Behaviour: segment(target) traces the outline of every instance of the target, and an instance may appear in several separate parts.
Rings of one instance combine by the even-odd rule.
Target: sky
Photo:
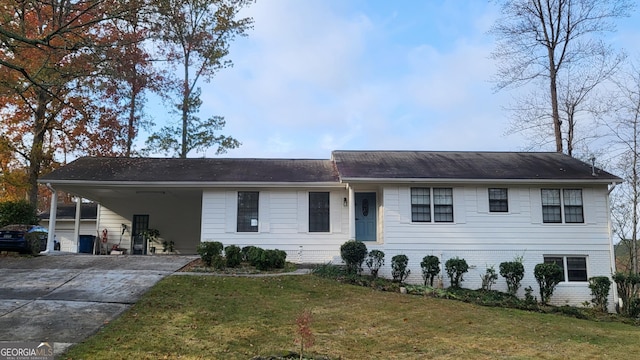
[[[220,71],[209,83],[201,82],[203,104],[199,115],[204,118],[215,115],[224,116],[227,124],[221,133],[235,138],[243,144],[221,157],[304,158],[329,159],[332,150],[524,151],[528,141],[520,134],[506,135],[509,124],[509,113],[504,109],[518,92],[510,91],[496,92],[494,87],[495,61],[489,57],[496,40],[487,32],[500,14],[495,3],[479,0],[397,0],[260,0],[244,11],[242,15],[254,17],[254,27],[246,37],[236,39],[231,46],[229,58],[235,66]],[[607,39],[615,48],[624,48],[627,53],[640,59],[640,16],[637,10],[630,17],[617,22],[618,31],[607,35]],[[150,114],[160,124],[169,119],[163,109]],[[216,157],[215,149],[202,153],[190,153],[190,157]]]

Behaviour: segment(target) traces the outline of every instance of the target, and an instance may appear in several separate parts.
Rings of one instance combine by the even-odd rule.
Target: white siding
[[[348,196],[346,190],[307,189],[303,190],[293,189],[261,189],[252,191],[259,191],[259,232],[236,232],[237,191],[231,190],[206,189],[203,191],[201,241],[220,241],[225,246],[233,244],[241,247],[250,245],[259,246],[266,249],[278,249],[286,251],[288,261],[303,263],[319,263],[331,261],[339,254],[339,247],[348,240],[348,213],[343,205],[342,199]],[[330,191],[330,231],[326,233],[308,232],[308,191]]]
[[[130,237],[131,222],[109,209],[103,206],[98,206],[98,217],[99,221],[97,225],[98,227],[99,236],[102,236],[104,230],[107,229],[107,242],[106,249],[111,249],[113,245],[120,244],[120,248],[131,249],[131,235]],[[122,230],[122,224],[127,225],[127,230],[123,235]]]
[[[420,263],[425,255],[439,255],[444,271],[444,262],[453,257],[464,258],[472,268],[464,277],[463,286],[467,288],[481,288],[481,277],[487,266],[493,265],[498,271],[499,263],[512,260],[517,256],[523,256],[526,274],[519,295],[524,296],[524,287],[531,286],[534,290],[534,295],[538,296],[538,286],[533,276],[533,269],[536,264],[543,262],[544,255],[570,255],[587,256],[588,276],[611,276],[613,266],[610,261],[606,186],[583,188],[583,202],[585,224],[543,224],[541,214],[540,187],[512,186],[490,186],[495,187],[508,187],[509,213],[490,213],[488,209],[488,187],[478,187],[454,188],[454,223],[410,223],[410,186],[389,186],[382,189],[385,207],[384,226],[384,244],[378,247],[368,245],[369,249],[378,248],[385,252],[386,268],[380,270],[381,275],[391,276],[390,265],[392,256],[399,254],[408,255],[411,272],[408,282],[422,283]],[[552,299],[553,303],[578,305],[591,300],[590,291],[585,283],[560,283]],[[501,276],[495,289],[506,291],[504,280]],[[449,286],[445,273],[444,286]]]
[[[55,236],[56,240],[60,242],[60,251],[67,252],[78,252],[78,245],[74,238],[75,224],[75,220],[64,220],[56,219]],[[80,220],[80,228],[79,235],[97,235],[96,228],[96,220]],[[49,223],[48,219],[39,221],[41,225],[47,228]]]
[[[420,263],[424,255],[440,256],[444,275],[444,262],[453,256],[463,258],[472,266],[462,285],[468,288],[480,288],[481,277],[487,266],[494,266],[497,271],[500,263],[522,256],[525,264],[525,277],[518,295],[524,297],[524,288],[531,286],[534,290],[534,296],[538,296],[538,286],[533,276],[534,265],[542,262],[545,255],[562,255],[587,256],[588,276],[610,276],[613,267],[610,261],[606,186],[583,188],[583,203],[585,222],[580,224],[542,224],[540,188],[549,186],[480,185],[453,186],[454,206],[454,223],[411,223],[410,185],[388,185],[378,187],[377,193],[379,217],[377,242],[366,242],[368,249],[379,249],[385,252],[386,264],[380,272],[381,276],[391,277],[391,258],[398,254],[408,255],[411,272],[408,283],[422,283]],[[208,189],[203,191],[201,241],[220,241],[226,246],[232,244],[240,246],[254,245],[266,248],[275,248],[287,251],[289,261],[304,263],[340,262],[339,248],[349,238],[349,220],[348,207],[343,206],[343,199],[348,196],[347,190],[335,189],[330,191],[330,233],[309,233],[308,228],[308,191],[327,191],[320,189],[271,189],[253,189],[259,192],[259,232],[236,232],[237,189]],[[577,305],[590,300],[590,291],[585,283],[560,283],[552,299],[552,303]],[[490,213],[488,203],[488,187],[508,187],[509,212],[504,213]],[[494,288],[506,292],[504,280],[501,276]],[[445,275],[441,280],[444,286],[450,286]],[[371,187],[359,190],[356,186],[355,191],[371,191]]]

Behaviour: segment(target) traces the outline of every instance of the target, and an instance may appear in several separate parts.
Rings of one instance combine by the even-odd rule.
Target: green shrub
[[[242,261],[249,262],[249,253],[256,247],[254,246],[246,246],[241,249],[242,256]]]
[[[533,305],[537,304],[537,299],[532,295],[533,291],[533,287],[529,286],[524,289],[525,291],[525,301],[524,299],[525,304],[529,305]]]
[[[623,315],[633,317],[631,316],[633,311],[632,306],[632,301],[637,298],[636,288],[639,283],[640,285],[640,276],[636,274],[617,272],[612,277],[617,286],[618,294],[622,302],[622,306],[618,311]]]
[[[39,254],[43,250],[42,247],[43,242],[46,242],[47,233],[41,232],[34,232],[25,234],[25,239],[27,246],[26,253],[33,255]]]
[[[262,260],[263,254],[265,250],[259,247],[252,246],[249,250],[247,256],[248,262],[249,262],[251,266],[253,266],[257,267],[258,265]]]
[[[534,268],[534,275],[540,287],[540,300],[543,305],[547,305],[552,295],[557,284],[563,280],[563,273],[561,267],[554,263],[539,263]]]
[[[521,260],[518,259],[513,261],[500,263],[499,267],[500,275],[505,278],[506,284],[507,282],[508,293],[515,296],[517,293],[521,285],[521,281],[524,276],[525,270]]]
[[[445,263],[445,269],[450,280],[451,287],[458,288],[463,280],[463,274],[468,272],[468,265],[466,260],[456,257],[448,259]]]
[[[241,248],[235,245],[230,245],[224,248],[226,262],[226,266],[229,267],[233,268],[239,266],[242,261],[242,252]]]
[[[385,253],[379,250],[371,250],[368,255],[366,262],[367,267],[370,269],[371,275],[375,278],[377,278],[379,270],[384,264],[384,259]]]
[[[428,255],[423,258],[421,265],[422,271],[422,275],[424,282],[424,286],[428,285],[433,287],[434,278],[439,274],[440,270],[440,262],[438,257],[433,255]]]
[[[635,297],[630,301],[629,308],[629,317],[635,319],[639,317],[640,317],[640,298],[636,297]]]
[[[38,224],[39,220],[37,215],[36,208],[26,201],[7,201],[3,202],[0,202],[0,227],[13,224],[34,225]]]
[[[281,269],[285,267],[286,261],[286,252],[278,249],[273,250],[269,249],[270,250],[262,250],[260,258],[255,265],[258,270],[262,270]]]
[[[493,265],[491,266],[486,268],[485,274],[481,276],[482,284],[482,289],[487,291],[491,291],[492,286],[495,284],[498,277],[497,273],[496,273]]]
[[[363,242],[351,240],[344,243],[340,248],[342,260],[346,263],[348,273],[359,274],[362,269],[362,265],[368,252],[366,246]]]
[[[409,261],[408,256],[400,254],[402,255],[396,255],[392,257],[391,268],[392,266],[392,277],[395,282],[403,283],[410,274],[410,270],[407,269],[408,261]]]
[[[207,267],[211,267],[214,259],[214,257],[220,257],[223,249],[223,245],[221,242],[213,241],[208,241],[206,242],[201,242],[197,248],[197,252]]]
[[[589,287],[591,290],[592,298],[592,302],[595,308],[603,312],[607,312],[608,297],[611,285],[611,281],[608,277],[604,276],[599,276],[597,277],[593,277],[589,279]]]

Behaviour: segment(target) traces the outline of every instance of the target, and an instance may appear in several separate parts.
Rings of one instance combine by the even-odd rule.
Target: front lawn
[[[70,349],[62,359],[250,359],[256,355],[269,356],[300,350],[296,340],[296,318],[306,309],[311,309],[313,316],[311,327],[316,343],[308,350],[314,355],[325,355],[333,359],[413,359],[434,358],[449,359],[472,358],[476,359],[603,358],[627,358],[632,354],[640,353],[640,328],[621,323],[588,321],[562,316],[483,306],[436,298],[378,291],[368,288],[344,284],[312,275],[250,278],[181,275],[168,277],[160,282],[127,312],[85,342]]]

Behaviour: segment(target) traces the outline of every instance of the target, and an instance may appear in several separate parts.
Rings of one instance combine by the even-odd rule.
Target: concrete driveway
[[[12,257],[0,256],[0,341],[28,341],[53,343],[54,353],[59,354],[72,344],[79,342],[96,332],[100,327],[116,318],[133,304],[151,287],[157,282],[197,258],[197,256],[134,256],[130,255],[106,256],[71,254],[57,254],[34,257]]]

